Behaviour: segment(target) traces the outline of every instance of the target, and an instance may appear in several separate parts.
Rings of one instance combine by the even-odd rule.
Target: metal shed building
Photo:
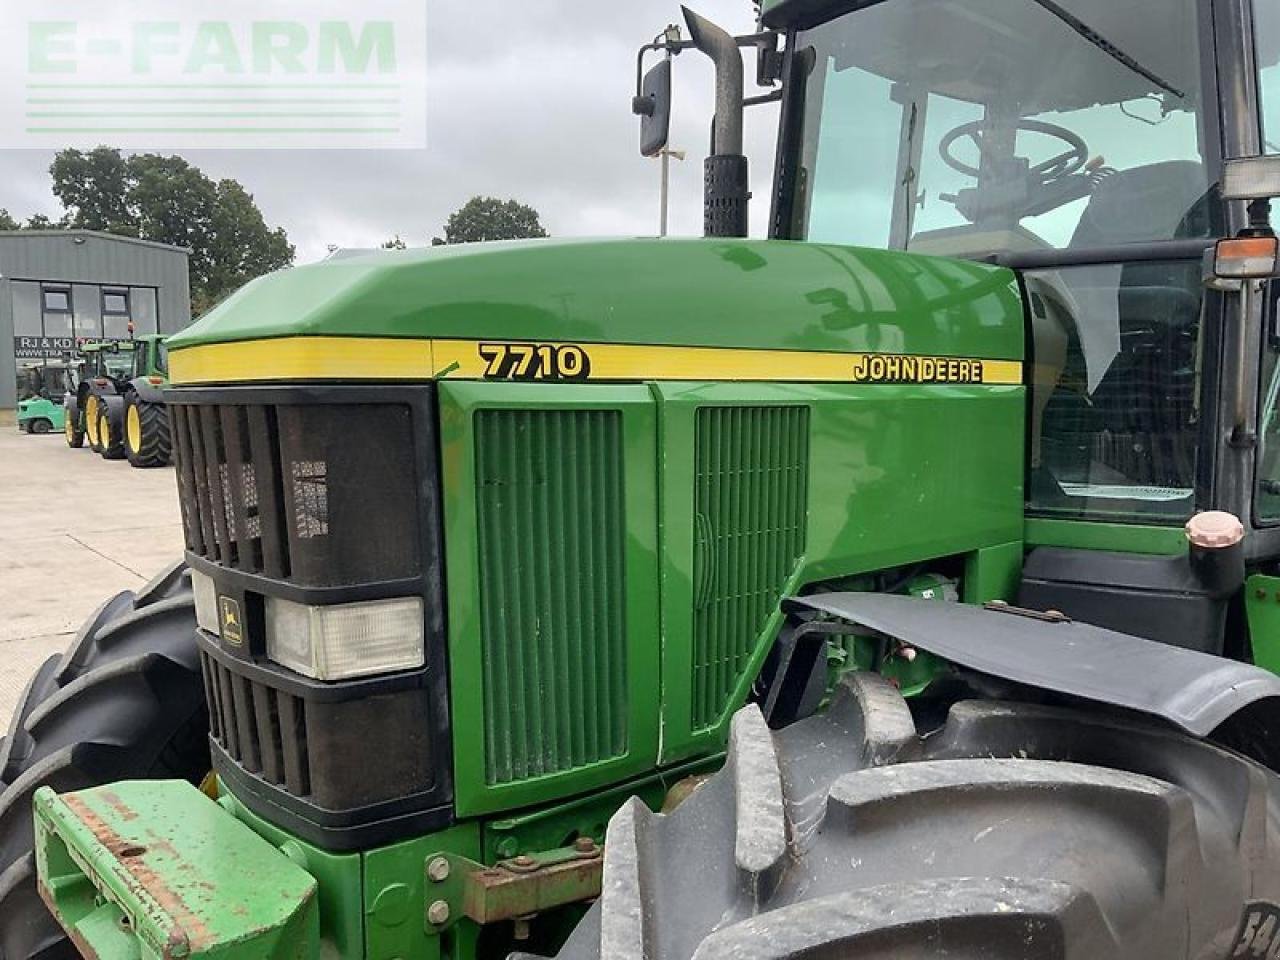
[[[174,333],[191,323],[188,249],[87,230],[0,231],[0,411],[16,406],[18,385],[28,368],[73,354],[79,341],[101,339],[123,339],[149,333]]]

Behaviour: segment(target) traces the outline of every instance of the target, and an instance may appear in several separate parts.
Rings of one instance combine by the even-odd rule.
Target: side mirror
[[[632,112],[641,117],[640,152],[645,157],[657,157],[668,144],[670,126],[672,91],[672,71],[670,58],[663,58],[643,76],[640,94],[633,99]]]
[[[1280,156],[1266,155],[1255,157],[1225,160],[1221,189],[1223,201],[1249,201],[1249,225],[1235,237],[1222,239],[1204,255],[1202,274],[1206,286],[1223,291],[1241,291],[1244,281],[1268,279],[1276,276],[1280,267],[1280,244],[1270,224],[1271,200],[1280,196]]]

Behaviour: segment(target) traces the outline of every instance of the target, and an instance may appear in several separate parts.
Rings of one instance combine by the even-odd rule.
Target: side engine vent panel
[[[623,422],[619,410],[480,410],[475,413],[476,488],[484,691],[485,779],[491,786],[571,770],[626,754],[627,683],[624,557],[626,539],[623,470]]]
[[[804,550],[809,452],[809,409],[802,406],[704,407],[697,411],[695,430],[694,553],[694,645],[692,671],[692,718],[694,729],[704,729],[718,722],[733,689],[742,675],[756,638],[778,602],[782,588]]]

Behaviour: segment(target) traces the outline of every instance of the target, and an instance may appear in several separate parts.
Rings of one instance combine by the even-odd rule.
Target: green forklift
[[[133,467],[146,468],[169,465],[171,458],[171,443],[168,418],[162,393],[167,383],[167,349],[164,335],[145,335],[127,340],[90,341],[80,345],[79,350],[84,359],[84,373],[77,387],[67,393],[64,404],[67,413],[64,431],[68,447],[79,448],[87,442],[92,451],[109,460],[127,459]]]
[[[74,393],[79,380],[80,363],[68,360],[44,360],[21,371],[16,421],[19,431],[28,434],[45,434],[64,430],[65,414],[64,400],[67,393]]]
[[[34,396],[18,402],[16,421],[18,429],[21,433],[41,435],[64,428],[65,411],[61,402],[56,402],[42,396]]]
[[[187,552],[148,587],[110,599],[30,682],[0,752],[0,957],[117,960],[592,958],[1274,958],[1280,951],[1280,276],[1270,210],[1280,177],[1280,6],[1269,0],[764,0],[759,32],[736,38],[692,12],[643,50],[635,99],[646,154],[664,148],[673,68],[703,55],[717,67],[714,137],[705,169],[705,238],[503,242],[327,261],[258,279],[170,341],[170,419]],[[750,181],[742,134],[745,108],[776,100],[779,120],[767,239],[747,240]],[[760,92],[748,91],[742,52],[752,53]]]

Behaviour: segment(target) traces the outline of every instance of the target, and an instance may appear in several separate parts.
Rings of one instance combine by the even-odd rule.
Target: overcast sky
[[[235,177],[254,195],[270,224],[285,227],[302,263],[319,258],[330,244],[348,247],[375,246],[397,233],[414,247],[441,233],[448,214],[475,193],[515,198],[535,206],[552,235],[570,236],[655,234],[658,222],[658,162],[639,157],[637,120],[630,114],[636,48],[681,15],[677,0],[427,0],[428,149],[348,151],[181,151],[212,177]],[[701,227],[701,168],[707,145],[713,88],[711,64],[694,51],[677,57],[672,146],[689,150],[688,160],[672,164],[671,233],[698,234]],[[0,205],[19,218],[38,212],[57,217],[62,211],[49,189],[49,152],[4,149],[0,153]],[[764,232],[777,112],[770,106],[748,112],[747,135],[754,184],[752,233]],[[752,32],[755,16],[750,0],[693,0],[690,6],[736,33]]]

